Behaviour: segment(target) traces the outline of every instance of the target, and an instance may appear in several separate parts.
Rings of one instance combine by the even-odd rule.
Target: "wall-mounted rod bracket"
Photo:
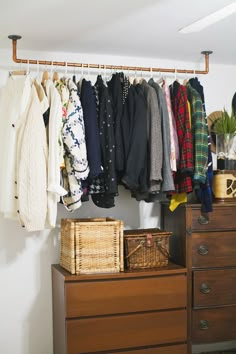
[[[55,66],[78,67],[84,68],[99,69],[117,70],[132,71],[150,72],[154,72],[165,73],[163,72],[172,73],[195,74],[209,74],[209,55],[213,53],[212,51],[204,51],[200,52],[205,56],[205,70],[180,69],[176,69],[149,67],[120,66],[114,65],[96,64],[80,63],[62,62],[42,60],[24,59],[17,58],[17,41],[22,38],[20,35],[9,35],[8,38],[12,40],[12,57],[14,62],[19,63],[42,65]]]
[[[22,36],[18,35],[9,35],[8,38],[12,40],[18,40],[22,38]]]

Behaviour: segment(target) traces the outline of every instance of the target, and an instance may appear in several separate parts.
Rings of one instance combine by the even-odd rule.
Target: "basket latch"
[[[146,242],[146,246],[148,247],[152,247],[154,244],[154,240],[152,234],[146,234],[147,241]]]

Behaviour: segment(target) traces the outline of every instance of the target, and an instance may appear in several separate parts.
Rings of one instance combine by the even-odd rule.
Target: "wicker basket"
[[[168,265],[169,257],[169,238],[171,234],[170,232],[163,232],[158,229],[154,228],[150,229],[126,230],[124,232],[125,265],[126,269],[135,269],[152,268],[166,266]]]
[[[99,218],[93,219],[90,218],[86,219],[61,219],[61,242],[60,265],[72,274],[106,273],[110,273],[119,272],[124,270],[123,253],[123,222],[119,220],[115,220],[110,218]]]

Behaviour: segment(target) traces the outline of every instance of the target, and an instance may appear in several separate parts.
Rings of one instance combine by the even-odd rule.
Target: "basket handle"
[[[164,247],[159,243],[158,242],[156,243],[157,247],[162,254],[167,258],[169,259],[170,258],[170,254],[165,247]]]
[[[169,259],[170,257],[170,255],[166,248],[162,246],[159,242],[156,242],[156,245],[159,250],[165,257]],[[126,256],[127,259],[141,248],[145,243],[145,241],[141,241],[139,245]]]
[[[139,245],[129,253],[126,257],[127,259],[132,255],[139,249],[144,245],[145,241],[141,241]]]

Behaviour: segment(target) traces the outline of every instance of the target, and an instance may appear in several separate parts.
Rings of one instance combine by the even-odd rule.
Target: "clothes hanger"
[[[74,72],[72,77],[72,81],[73,81],[75,85],[77,85],[76,74],[76,66],[74,66]]]
[[[85,77],[84,76],[84,67],[82,62],[81,67],[81,75],[80,79],[78,83],[79,89],[81,92],[82,82]]]
[[[189,80],[189,78],[187,76],[187,72],[185,72],[185,79],[183,81],[183,85],[186,86],[186,85]]]
[[[175,67],[174,72],[174,81],[178,81],[177,78],[177,71]]]
[[[54,81],[52,82],[59,81],[60,80],[59,75],[60,74],[56,71],[54,71],[52,80]]]
[[[26,76],[27,75],[27,71],[25,70],[13,70],[15,71],[10,71],[9,74],[9,76]]]
[[[90,67],[88,63],[87,69],[88,81],[91,81],[90,72]]]
[[[137,77],[137,72],[135,69],[135,75],[133,80],[133,84],[134,86],[138,84],[139,82],[138,78]]]
[[[53,82],[58,81],[60,80],[58,71],[56,70],[53,72],[52,79]],[[53,61],[52,64],[53,66]]]
[[[104,80],[103,81],[106,86],[108,79],[107,72],[107,68],[105,64],[104,67]]]
[[[44,87],[46,82],[46,81],[50,79],[50,76],[48,70],[45,69],[42,75],[42,78],[41,83]]]
[[[139,83],[142,84],[144,80],[143,76],[143,72],[141,69],[141,77],[139,79]]]
[[[22,64],[20,61],[20,66],[19,70],[17,70],[9,71],[9,76],[24,76],[28,74],[27,70],[24,70],[21,68]],[[28,66],[29,64],[29,59],[28,61]]]
[[[159,71],[159,79],[157,80],[157,84],[162,85],[160,84],[164,84],[166,79],[164,78],[166,77],[162,76],[162,74],[160,70]]]
[[[154,78],[153,77],[153,74],[152,67],[150,67],[150,79]]]
[[[37,62],[37,70],[35,80],[39,82],[40,82],[40,67],[38,59]]]
[[[65,77],[67,77],[68,71],[67,61],[66,63],[65,61],[65,74],[64,72]]]

